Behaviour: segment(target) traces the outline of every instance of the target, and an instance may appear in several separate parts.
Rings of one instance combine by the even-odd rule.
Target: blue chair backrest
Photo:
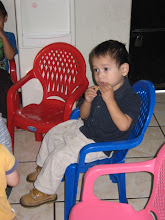
[[[141,99],[141,103],[140,114],[137,122],[134,128],[128,138],[128,140],[132,140],[136,141],[137,146],[142,142],[143,138],[151,119],[154,110],[155,102],[155,90],[154,86],[152,82],[147,80],[141,80],[137,82],[132,86],[135,92],[139,95]],[[121,150],[117,152],[116,156],[113,158],[112,159],[111,163],[118,163],[118,161],[125,163],[125,158],[129,150],[130,149],[124,149],[126,150]]]
[[[136,124],[129,137],[129,140],[137,138],[140,134],[143,137],[146,130],[150,122],[153,112],[155,104],[155,89],[153,83],[147,80],[141,80],[139,81],[133,85],[133,88],[136,93],[141,97],[141,106],[140,113],[137,124]]]

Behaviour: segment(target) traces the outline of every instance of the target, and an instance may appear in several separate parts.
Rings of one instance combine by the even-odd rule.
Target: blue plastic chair
[[[99,164],[104,164],[123,163],[125,162],[125,158],[129,149],[133,148],[139,145],[142,141],[153,114],[155,103],[155,89],[153,83],[149,81],[145,80],[141,80],[136,82],[133,86],[134,91],[140,96],[141,100],[141,108],[139,118],[137,123],[130,135],[128,140],[121,141],[105,142],[89,144],[82,148],[79,155],[79,159],[78,163],[72,164],[66,169],[65,176],[65,204],[64,219],[66,220],[69,218],[69,214],[71,209],[76,203],[76,199],[78,183],[80,173],[85,173],[89,168]],[[126,194],[125,178],[125,174],[123,173],[121,174],[116,174],[110,175],[110,179],[111,179],[113,183],[118,183],[119,198],[121,203],[127,203]],[[88,153],[100,151],[114,151],[114,150],[118,152],[111,157],[107,159],[99,160],[89,163],[85,163],[85,158]],[[79,109],[76,108],[72,113],[70,119],[76,119],[79,115]]]

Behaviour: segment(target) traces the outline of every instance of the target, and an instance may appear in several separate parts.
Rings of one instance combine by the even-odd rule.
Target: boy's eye
[[[99,72],[99,69],[96,68],[92,70],[95,72]]]
[[[104,68],[105,71],[109,71],[109,68],[107,67]]]

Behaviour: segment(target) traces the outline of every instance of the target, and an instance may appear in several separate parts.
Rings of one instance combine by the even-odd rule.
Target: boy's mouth
[[[100,85],[104,84],[104,82],[99,82],[98,85]]]

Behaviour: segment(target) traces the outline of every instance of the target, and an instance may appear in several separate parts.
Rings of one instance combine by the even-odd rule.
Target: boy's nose
[[[104,71],[100,70],[98,75],[100,79],[101,77],[102,79],[103,73],[103,72]]]

